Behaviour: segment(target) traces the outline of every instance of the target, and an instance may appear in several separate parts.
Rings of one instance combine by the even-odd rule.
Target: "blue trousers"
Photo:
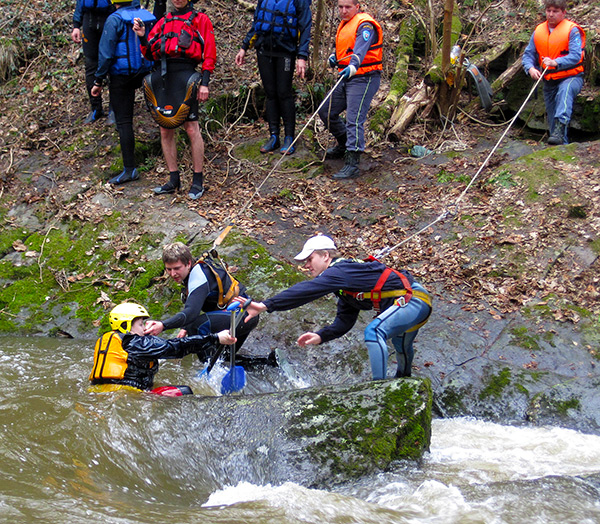
[[[564,144],[568,144],[567,135],[567,128],[571,118],[575,99],[581,90],[583,85],[583,75],[564,78],[566,79],[544,81],[543,93],[549,124],[550,135],[553,131],[555,122],[557,119],[565,125],[565,131],[563,139]]]
[[[319,116],[328,130],[338,139],[346,135],[346,150],[363,152],[365,148],[364,125],[371,102],[380,86],[380,75],[375,73],[370,75],[358,75],[340,83],[331,95],[330,99],[323,106],[319,112]],[[339,116],[346,109],[346,124]]]
[[[431,312],[430,306],[420,299],[414,297],[403,307],[392,305],[375,318],[365,329],[365,341],[368,351],[371,365],[373,381],[387,378],[387,365],[388,355],[387,340],[391,339],[396,352],[398,365],[396,377],[411,377],[411,368],[414,355],[413,343],[419,329],[408,331],[415,326],[427,320]],[[414,283],[412,287],[421,291],[426,291],[419,284]]]

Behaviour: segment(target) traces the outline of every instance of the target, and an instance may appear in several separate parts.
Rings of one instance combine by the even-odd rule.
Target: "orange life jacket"
[[[550,32],[547,21],[538,25],[535,30],[534,35],[534,42],[539,58],[540,66],[542,70],[546,67],[542,64],[543,57],[548,57],[554,59],[568,54],[569,50],[569,36],[573,28],[577,28],[580,32],[582,41],[581,58],[578,64],[569,69],[553,72],[551,67],[545,75],[543,79],[550,80],[555,80],[570,77],[584,72],[583,59],[584,61],[584,50],[586,41],[585,32],[579,25],[572,21],[566,19],[562,21]]]
[[[376,43],[372,44],[357,70],[356,75],[360,75],[377,70],[382,70],[382,29],[379,23],[366,13],[359,13],[350,20],[346,22],[342,21],[338,28],[336,38],[336,55],[339,71],[341,71],[349,65],[355,45],[358,27],[365,22],[370,22],[376,28],[377,34],[377,38]]]
[[[89,377],[89,381],[103,379],[123,379],[127,366],[128,353],[123,349],[121,334],[115,330],[104,334],[96,343],[94,353],[94,365]]]

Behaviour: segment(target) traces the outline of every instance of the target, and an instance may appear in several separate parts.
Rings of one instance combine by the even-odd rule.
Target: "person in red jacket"
[[[522,64],[525,71],[535,82],[542,76],[544,69],[548,68],[543,79],[543,91],[550,131],[548,145],[568,144],[567,130],[572,114],[574,101],[583,86],[584,66],[585,31],[576,23],[566,19],[566,0],[545,0],[546,22],[537,26],[523,55]]]
[[[216,47],[212,22],[205,13],[195,11],[188,0],[171,0],[175,9],[159,20],[151,31],[146,40],[143,23],[137,19],[133,29],[140,38],[142,52],[147,59],[157,61],[159,68],[145,79],[144,88],[147,103],[152,115],[161,127],[161,145],[169,173],[169,182],[153,189],[156,194],[168,194],[179,190],[181,184],[177,161],[177,149],[174,130],[182,124],[190,139],[193,169],[193,178],[188,197],[194,200],[199,199],[204,192],[203,177],[204,143],[198,123],[198,102],[207,102],[209,95],[209,80],[216,63]],[[195,71],[201,64],[201,74]]]

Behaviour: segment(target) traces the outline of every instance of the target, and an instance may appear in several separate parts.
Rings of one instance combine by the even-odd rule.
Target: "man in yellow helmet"
[[[94,364],[89,378],[92,386],[101,386],[98,391],[108,391],[119,389],[124,386],[141,390],[152,390],[154,377],[159,367],[158,359],[179,359],[190,353],[204,352],[211,346],[218,344],[234,344],[237,340],[226,330],[205,336],[194,336],[172,339],[166,339],[144,334],[144,324],[149,315],[145,308],[135,303],[121,303],[110,311],[109,320],[112,331],[106,333],[96,342],[94,354]],[[174,386],[180,391],[170,395],[192,394],[191,388],[185,386]]]

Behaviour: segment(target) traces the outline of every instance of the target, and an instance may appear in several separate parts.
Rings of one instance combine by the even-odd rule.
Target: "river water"
[[[2,338],[0,348],[1,431],[0,436],[0,523],[102,523],[106,524],[173,523],[384,523],[600,523],[600,437],[554,427],[539,428],[506,426],[465,418],[433,420],[431,451],[420,464],[398,464],[394,470],[329,490],[308,489],[292,482],[272,486],[266,478],[231,479],[231,473],[222,468],[211,451],[220,443],[186,431],[186,414],[199,405],[190,398],[167,398],[121,392],[101,395],[87,393],[87,377],[92,363],[91,342],[37,338],[17,339]],[[189,383],[198,394],[215,395],[213,385],[195,378],[198,363],[188,356],[183,361],[169,362],[160,370],[157,383]],[[248,373],[249,393],[295,386],[282,370]],[[223,431],[235,420],[223,421]],[[213,383],[224,370],[215,370]]]

